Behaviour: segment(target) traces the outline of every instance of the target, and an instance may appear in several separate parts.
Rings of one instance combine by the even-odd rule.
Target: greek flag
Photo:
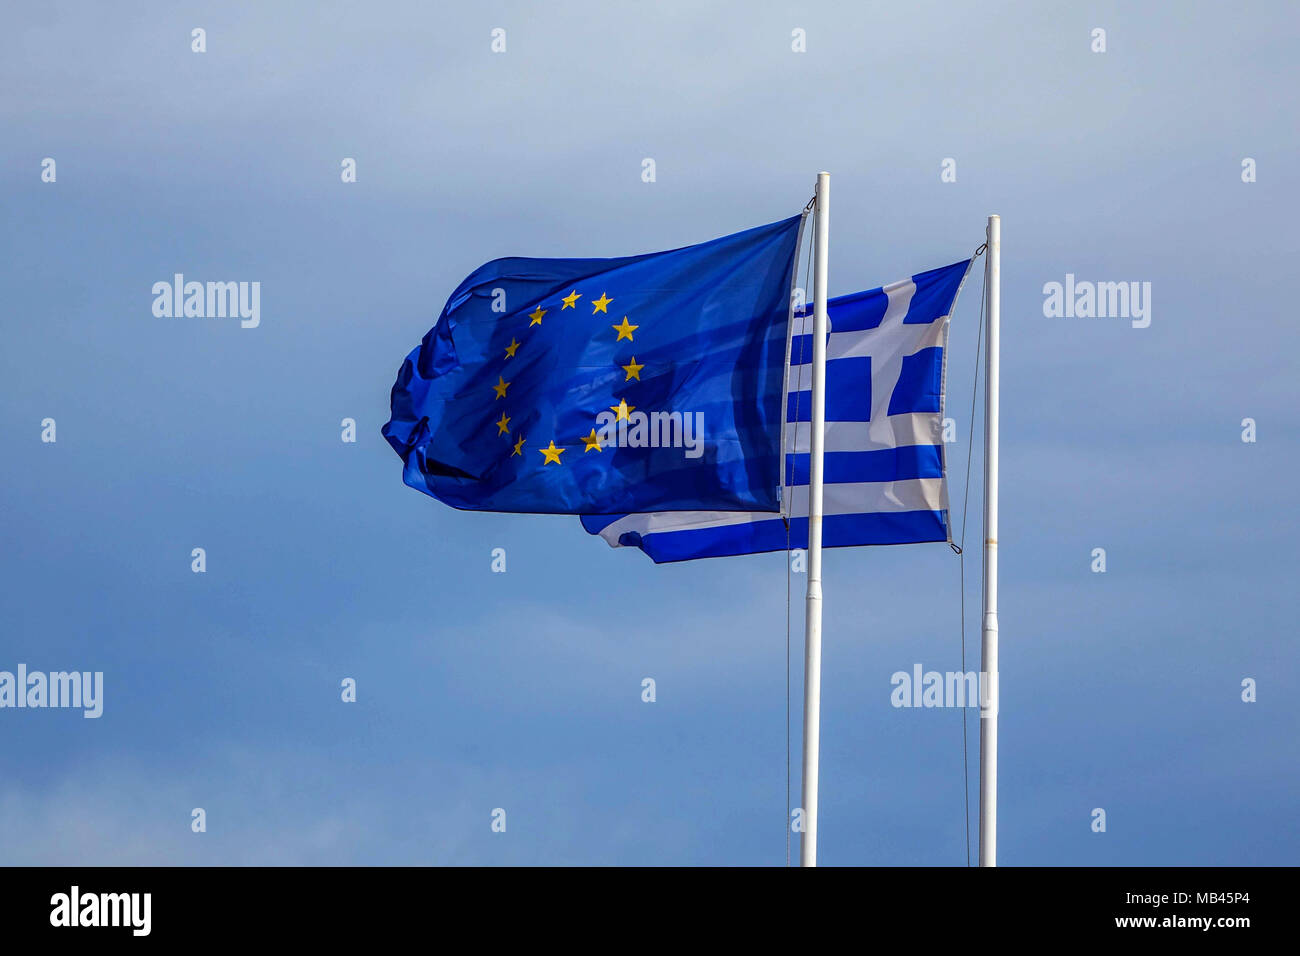
[[[965,260],[878,288],[828,300],[823,546],[836,547],[951,541],[942,437],[946,347],[949,318],[972,261]],[[811,405],[812,309],[810,305],[794,315],[787,368],[782,515],[756,512],[678,512],[582,516],[583,527],[615,547],[638,547],[658,563],[806,548]]]

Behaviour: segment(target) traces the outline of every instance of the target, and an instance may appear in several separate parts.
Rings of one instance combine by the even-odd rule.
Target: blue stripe
[[[719,557],[787,550],[786,525],[779,519],[765,519],[748,524],[641,535],[634,533],[623,534],[619,544],[641,548],[656,563],[668,563],[706,557]],[[939,542],[948,540],[946,513],[939,511],[914,511],[897,513],[830,515],[823,519],[823,547],[834,547]],[[807,517],[790,520],[789,548],[807,548]]]
[[[871,290],[829,299],[827,303],[828,315],[831,315],[831,331],[863,331],[878,328],[888,308],[888,297],[881,287]],[[815,305],[810,302],[805,307],[803,315],[811,315]]]
[[[606,527],[614,522],[626,517],[626,514],[613,514],[609,515],[582,515],[580,518],[584,530],[591,534],[599,534]]]
[[[943,477],[942,448],[938,445],[918,445],[861,452],[824,452],[824,483],[829,484],[860,482],[874,482]],[[790,477],[790,487],[808,485],[810,455],[806,453],[786,455],[786,470]]]
[[[912,276],[915,289],[904,324],[917,324],[928,323],[947,314],[962,280],[970,264],[970,259],[957,262]],[[832,298],[827,301],[828,314],[834,313],[830,331],[862,331],[878,328],[888,307],[888,297],[882,288]],[[806,304],[801,314],[810,315],[814,307],[812,302]],[[799,355],[796,348],[791,355]],[[803,354],[811,356],[811,350]]]
[[[935,318],[948,314],[969,265],[969,259],[912,276],[916,289],[903,324],[931,323]]]

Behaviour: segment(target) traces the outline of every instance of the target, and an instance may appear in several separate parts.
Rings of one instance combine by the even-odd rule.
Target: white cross
[[[887,306],[879,326],[868,330],[836,333],[828,336],[827,359],[868,356],[871,360],[871,382],[870,423],[825,423],[828,449],[867,450],[914,444],[919,437],[917,415],[910,414],[889,416],[888,408],[901,374],[904,358],[925,348],[941,346],[945,323],[939,319],[929,324],[904,325],[915,290],[915,283],[910,278],[884,286],[882,290],[887,297]],[[808,407],[811,367],[806,365],[791,365],[787,387],[791,392],[804,391],[800,407]],[[796,441],[787,441],[785,449],[805,454],[808,450],[809,430],[806,423],[789,423],[787,427],[795,432]],[[811,334],[812,318],[810,314],[796,317],[795,335]]]

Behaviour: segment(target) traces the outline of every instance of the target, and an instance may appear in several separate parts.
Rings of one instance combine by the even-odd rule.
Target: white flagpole
[[[823,450],[824,440],[829,218],[829,173],[820,172],[817,179],[814,248],[814,283],[813,358],[811,380],[811,401],[806,623],[803,747],[803,824],[800,866],[816,866],[817,851],[821,646],[822,605],[821,568],[823,501]]]
[[[985,427],[983,576],[982,675],[986,696],[981,702],[979,866],[996,866],[998,679],[997,557],[998,515],[1000,260],[1000,216],[990,215],[987,226],[986,285],[987,305]]]

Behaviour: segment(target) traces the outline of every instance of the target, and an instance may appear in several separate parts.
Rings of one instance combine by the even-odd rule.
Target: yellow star
[[[610,409],[616,412],[616,421],[628,419],[630,411],[635,410],[636,406],[629,406],[625,399],[621,399],[619,406],[611,406]]]
[[[551,463],[561,464],[560,455],[567,449],[563,447],[556,448],[553,439],[548,448],[538,450],[544,457],[544,465]]]
[[[505,348],[505,358],[515,357],[514,356],[520,344],[512,336],[512,341],[510,345]]]
[[[530,313],[530,327],[534,325],[540,325],[543,317],[548,310],[542,309],[539,305],[534,312]]]
[[[569,296],[563,298],[563,303],[562,310],[569,308],[576,308],[576,300],[581,297],[574,289]]]
[[[493,386],[493,388],[496,393],[496,397],[498,400],[505,397],[507,389],[511,383],[504,380],[502,376],[499,375],[499,380],[498,384]]]
[[[510,457],[518,456],[522,454],[522,447],[526,440],[521,434],[514,446],[514,449]]]
[[[644,365],[636,363],[635,356],[633,356],[629,364],[621,366],[627,374],[625,381],[635,379],[640,381],[639,374],[644,367]]]
[[[599,452],[602,451],[600,440],[594,428],[593,428],[588,436],[583,436],[582,439],[586,445],[584,450],[584,454],[594,449]]]
[[[503,412],[500,420],[496,424],[499,430],[498,434],[504,434],[508,435],[508,425],[510,418]]]
[[[633,339],[632,332],[640,327],[637,325],[629,325],[626,315],[624,316],[620,325],[610,326],[619,333],[618,334],[616,341],[620,341],[625,338],[632,342]]]
[[[606,297],[605,293],[602,291],[602,296],[598,299],[593,301],[593,315],[598,312],[605,312],[607,315],[607,305],[614,300]]]

